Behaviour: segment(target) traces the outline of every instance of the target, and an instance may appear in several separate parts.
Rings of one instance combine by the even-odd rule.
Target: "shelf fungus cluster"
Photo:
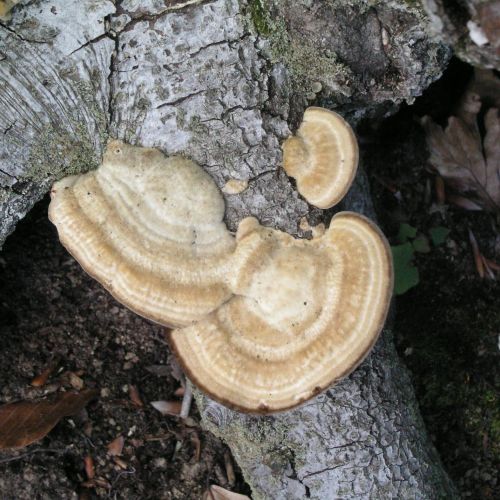
[[[242,219],[234,238],[223,223],[224,207],[222,196],[213,181],[199,166],[181,157],[167,158],[157,150],[130,146],[113,140],[108,146],[101,167],[93,172],[64,179],[54,184],[49,214],[58,229],[61,241],[88,272],[99,281],[120,301],[141,315],[175,329],[169,332],[171,345],[191,380],[215,399],[232,408],[253,413],[269,413],[294,407],[315,395],[353,370],[361,362],[375,342],[385,320],[392,291],[392,263],[386,240],[377,227],[363,216],[347,211],[334,216],[328,229],[310,240],[296,239],[286,233],[261,226],[255,218]]]

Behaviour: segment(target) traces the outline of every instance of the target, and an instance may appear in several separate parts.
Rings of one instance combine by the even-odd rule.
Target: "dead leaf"
[[[120,435],[108,444],[107,448],[109,455],[114,456],[120,456],[123,450],[125,440],[123,436]]]
[[[498,2],[486,2],[478,4],[477,9],[478,19],[481,27],[487,38],[491,48],[493,49],[497,56],[500,56],[500,40],[498,35],[500,28],[500,7]]]
[[[489,278],[494,280],[495,279],[495,275],[489,264],[489,262],[483,254],[481,254],[481,256],[483,263],[485,271]]]
[[[38,375],[34,377],[30,384],[34,387],[41,387],[46,384],[49,377],[52,373],[57,367],[59,363],[59,359],[58,357],[52,361],[49,366]]]
[[[94,478],[95,477],[95,473],[94,462],[92,456],[88,455],[84,457],[84,465],[86,474],[88,479],[90,480]]]
[[[199,437],[197,433],[193,431],[190,435],[190,437],[191,441],[195,447],[195,452],[194,456],[195,462],[199,462],[201,455],[201,442]]]
[[[473,252],[476,269],[480,278],[484,278],[485,272],[484,264],[480,250],[476,239],[474,235],[469,228],[469,238]]]
[[[87,390],[78,393],[74,392],[59,393],[55,398],[48,398],[37,401],[23,401],[0,406],[0,449],[24,447],[42,438],[49,433],[62,418],[79,413],[91,400],[97,398],[98,390]]]
[[[454,205],[469,211],[481,211],[482,207],[476,203],[469,199],[462,196],[450,194],[446,196],[446,201]]]
[[[498,108],[492,107],[485,113],[483,123],[479,123],[478,119],[482,103],[481,96],[470,90],[465,94],[456,116],[451,116],[445,129],[433,122],[430,117],[424,117],[421,121],[426,132],[427,142],[430,152],[430,163],[434,169],[438,171],[448,186],[458,194],[468,198],[475,204],[486,210],[500,212],[500,119]],[[476,82],[476,89],[480,88]],[[484,128],[484,134],[480,133]]]
[[[129,385],[129,396],[132,402],[138,407],[143,407],[144,405],[140,396],[138,388],[134,385]]]
[[[114,463],[121,469],[125,471],[128,467],[127,463],[123,460],[116,456],[114,456],[113,459]]]
[[[150,403],[154,408],[164,415],[179,416],[182,408],[182,403],[178,401],[155,401]]]
[[[435,184],[436,200],[438,204],[443,205],[445,202],[446,198],[444,182],[442,178],[438,174],[435,178]]]
[[[483,256],[485,261],[489,268],[495,271],[500,271],[500,264],[499,264],[496,262],[486,258]]]
[[[203,500],[252,500],[248,496],[232,492],[217,485],[213,485],[203,494]]]
[[[224,459],[226,471],[227,480],[229,485],[232,486],[235,484],[236,480],[231,454],[227,450],[224,455]]]
[[[181,386],[174,391],[174,396],[177,397],[183,397],[185,393],[185,388]]]

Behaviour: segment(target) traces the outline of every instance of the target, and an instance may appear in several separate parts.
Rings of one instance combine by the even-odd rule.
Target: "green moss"
[[[267,8],[264,3],[264,0],[251,0],[249,4],[250,15],[253,25],[259,34],[266,36],[271,35],[271,29],[270,20]]]
[[[270,15],[272,3],[261,0],[254,0],[249,3],[249,13],[248,17],[250,24],[254,31],[268,40],[269,44],[267,54],[272,63],[282,62],[289,70],[294,90],[303,95],[314,98],[314,87],[319,82],[323,88],[327,88],[331,91],[349,94],[346,84],[351,75],[350,70],[344,65],[338,62],[336,54],[330,51],[319,52],[317,47],[302,38],[296,39],[290,35],[283,17],[278,15],[274,16]]]
[[[65,176],[85,172],[95,168],[100,164],[101,154],[100,147],[96,149],[94,133],[89,131],[81,117],[71,118],[64,128],[57,124],[53,123],[46,126],[39,135],[36,142],[31,149],[26,172],[22,179],[38,182],[52,182]],[[107,116],[98,105],[95,98],[95,90],[90,82],[75,82],[74,87],[78,92],[82,101],[86,107],[86,113],[91,115],[96,125],[98,143],[104,145],[107,139]]]
[[[99,160],[97,153],[91,145],[89,138],[82,134],[80,129],[75,136],[69,136],[66,131],[63,132],[54,127],[47,127],[39,137],[37,142],[32,149],[29,161],[29,167],[23,178],[39,182],[48,180],[53,181],[65,176],[87,171],[97,167]]]

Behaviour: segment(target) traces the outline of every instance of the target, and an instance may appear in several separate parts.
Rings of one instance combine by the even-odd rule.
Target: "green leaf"
[[[392,246],[391,248],[393,257],[395,277],[394,288],[394,293],[397,295],[401,295],[419,283],[419,273],[417,268],[413,265],[412,260],[414,256],[414,250],[411,243],[408,242],[401,245]]]
[[[446,228],[441,226],[437,226],[437,227],[432,228],[429,230],[429,234],[434,245],[438,246],[444,243],[446,240],[450,232],[450,230]]]
[[[431,249],[430,247],[428,238],[424,235],[420,234],[412,243],[412,245],[415,252],[424,253],[429,253]]]
[[[398,235],[397,237],[399,242],[401,243],[405,243],[410,239],[411,239],[415,238],[417,233],[417,229],[414,227],[406,223],[401,223],[399,229]]]

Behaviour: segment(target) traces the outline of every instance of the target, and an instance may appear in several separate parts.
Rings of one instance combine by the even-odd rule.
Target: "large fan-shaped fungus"
[[[254,218],[243,219],[238,229],[236,251],[233,257],[232,288],[236,295],[207,318],[196,324],[171,332],[170,341],[189,377],[215,399],[233,408],[256,413],[268,413],[293,407],[310,398],[356,368],[374,345],[386,317],[393,285],[392,262],[387,242],[377,227],[363,216],[348,212],[335,215],[326,234],[312,240],[298,240],[285,233],[260,226]]]
[[[352,183],[356,173],[358,164],[358,147],[356,138],[350,126],[341,116],[334,112],[323,108],[311,107],[305,110],[303,120],[295,136],[288,138],[283,145],[283,166],[288,175],[296,179],[298,192],[310,203],[319,208],[326,209],[335,205],[344,197]]]
[[[219,190],[208,174],[192,161],[179,157],[166,157],[156,149],[135,147],[113,140],[108,146],[101,166],[95,171],[82,175],[68,177],[56,183],[52,189],[49,216],[58,229],[60,240],[87,272],[100,282],[120,301],[139,314],[162,324],[170,326],[183,326],[204,317],[230,298],[231,292],[224,283],[229,255],[234,251],[234,240],[223,222],[224,202]]]

